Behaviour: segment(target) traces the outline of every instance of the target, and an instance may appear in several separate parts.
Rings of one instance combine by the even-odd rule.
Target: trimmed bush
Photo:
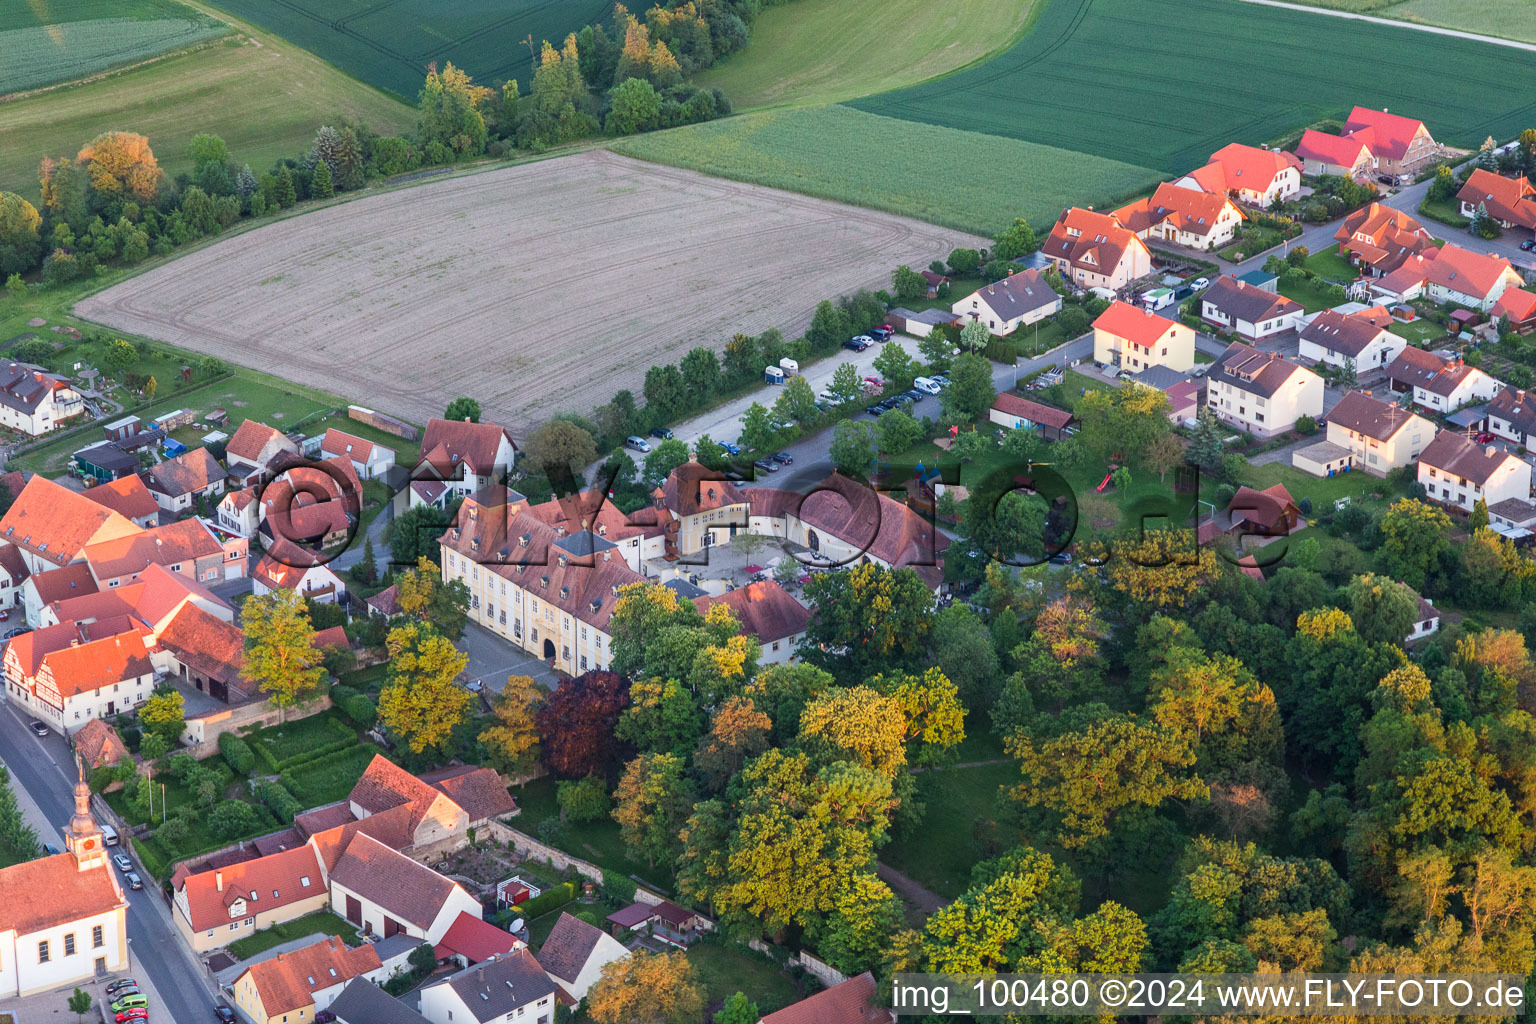
[[[244,777],[249,776],[256,766],[256,757],[249,744],[232,732],[225,732],[219,736],[218,747],[221,755],[237,776]]]
[[[983,355],[991,361],[1009,365],[1015,365],[1017,361],[1017,346],[1015,342],[1007,339],[993,338],[987,344],[983,350]]]
[[[633,903],[638,886],[633,880],[604,869],[601,883],[603,895],[608,899],[617,903],[626,904]]]
[[[516,906],[516,912],[528,920],[532,920],[561,907],[573,900],[576,894],[576,885],[571,882],[563,882]]]
[[[377,720],[377,708],[372,698],[366,694],[358,693],[349,698],[341,706],[343,713],[361,728],[371,728]]]
[[[291,824],[297,814],[304,810],[303,806],[281,782],[262,784],[257,789],[257,796],[261,801],[280,821]]]

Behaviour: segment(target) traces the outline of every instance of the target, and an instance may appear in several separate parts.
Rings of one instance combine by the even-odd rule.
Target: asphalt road
[[[200,961],[195,960],[171,922],[167,906],[141,867],[147,888],[139,891],[126,890],[130,905],[126,920],[134,977],[147,977],[159,997],[151,1007],[151,1019],[186,1024],[213,1020],[214,990]],[[42,839],[61,847],[57,830],[73,815],[74,761],[64,739],[55,733],[42,740],[30,732],[14,705],[7,702],[0,714],[0,755],[11,772],[13,784],[25,789],[55,827],[55,833]]]

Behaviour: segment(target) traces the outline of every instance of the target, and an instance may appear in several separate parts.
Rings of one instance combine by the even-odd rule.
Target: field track
[[[986,244],[973,236],[892,215],[643,163],[598,150],[361,198],[248,231],[169,262],[84,300],[75,309],[80,317],[273,373],[419,420],[439,414],[451,398],[466,393],[517,432],[559,411],[590,413],[622,387],[639,393],[648,366],[676,361],[695,344],[720,348],[735,333],[778,327],[792,338],[806,327],[816,301],[863,287],[889,287],[891,269],[902,262],[921,268],[957,247]]]

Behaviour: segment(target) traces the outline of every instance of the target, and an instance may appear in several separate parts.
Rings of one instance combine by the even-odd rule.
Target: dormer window
[[[550,579],[549,575],[542,575],[540,582],[541,589],[547,589]]]
[[[568,586],[562,586],[560,589],[560,596],[562,600],[568,599],[570,587]]]
[[[563,568],[567,567],[567,557],[564,555],[560,555],[557,559],[558,567]]]
[[[599,524],[597,532],[599,536],[606,537],[607,529],[605,524]]]
[[[473,520],[477,519],[478,508],[471,506],[469,510],[469,518]]]
[[[520,536],[519,540],[520,546],[526,547],[531,541],[531,533],[526,532]]]

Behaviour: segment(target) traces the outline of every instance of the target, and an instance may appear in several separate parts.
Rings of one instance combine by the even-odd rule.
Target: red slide
[[[1105,477],[1097,487],[1095,488],[1096,492],[1102,492],[1111,480],[1113,473],[1112,471],[1107,473]]]

